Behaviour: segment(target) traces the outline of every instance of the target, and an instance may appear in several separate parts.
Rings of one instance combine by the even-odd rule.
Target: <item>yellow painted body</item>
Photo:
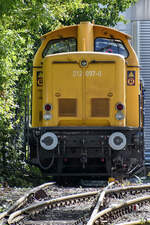
[[[33,67],[33,85],[32,108],[32,127],[68,126],[126,126],[139,127],[139,101],[138,97],[139,93],[139,65],[136,55],[129,42],[129,36],[111,28],[95,25],[88,22],[84,22],[75,26],[65,27],[52,32],[50,32],[42,37],[42,43],[35,56]],[[125,58],[118,54],[111,54],[99,52],[94,52],[94,40],[99,37],[110,38],[121,40],[129,53],[129,57]],[[62,38],[69,38],[69,37],[77,39],[77,52],[68,52],[48,55],[43,58],[42,54],[47,44],[51,40],[56,40]],[[117,111],[115,105],[120,102],[125,106],[123,110],[124,119],[118,120],[114,117]],[[50,120],[44,120],[43,116],[45,113],[44,105],[48,103],[52,105],[52,109],[50,113],[52,117]],[[132,77],[132,73],[135,74],[135,85],[128,85],[128,77]],[[102,116],[99,108],[96,103],[104,105],[107,109],[106,112],[102,112]],[[70,110],[71,115],[63,114],[63,105]],[[81,60],[87,60],[87,66],[81,66]],[[69,104],[71,109],[69,109]]]

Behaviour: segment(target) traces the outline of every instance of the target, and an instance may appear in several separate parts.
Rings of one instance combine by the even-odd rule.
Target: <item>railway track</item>
[[[47,193],[47,189],[50,191],[54,184],[52,183],[47,183],[29,191],[25,196],[21,198],[8,210],[0,215],[0,220],[2,225],[11,224],[38,224],[36,225],[45,224],[58,224],[56,225],[65,224],[80,225],[84,224],[91,225],[108,225],[112,224],[119,225],[150,224],[150,184],[144,185],[122,187],[118,187],[112,183],[103,189],[75,194],[70,195],[57,198],[53,198]]]

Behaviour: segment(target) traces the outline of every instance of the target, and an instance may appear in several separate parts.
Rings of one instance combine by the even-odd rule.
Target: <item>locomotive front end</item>
[[[62,176],[115,176],[132,173],[138,167],[142,165],[143,155],[143,134],[142,123],[139,117],[139,81],[138,76],[133,76],[138,74],[137,59],[127,40],[127,36],[112,29],[94,25],[86,22],[77,26],[73,26],[61,29],[44,36],[43,44],[35,57],[33,83],[34,83],[33,92],[32,128],[29,129],[30,162],[53,175]],[[128,63],[133,61],[132,72],[127,62],[128,57]],[[135,108],[131,105],[134,99]],[[127,47],[124,43],[128,43]]]

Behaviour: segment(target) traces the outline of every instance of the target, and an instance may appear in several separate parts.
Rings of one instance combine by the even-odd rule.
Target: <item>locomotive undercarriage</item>
[[[56,127],[43,127],[39,128],[29,128],[29,145],[30,157],[28,160],[31,164],[39,166],[39,168],[48,173],[55,176],[114,176],[112,177],[131,175],[142,166],[143,160],[143,151],[144,147],[143,140],[143,131],[141,128],[123,127],[125,128],[117,127]],[[126,139],[126,143],[124,147],[120,150],[111,148],[109,142],[110,136],[115,133],[120,133],[124,135]],[[49,138],[43,134],[54,134],[57,139],[56,147],[50,150],[44,149],[41,145],[41,137],[43,137],[43,143],[48,145],[52,145],[54,141]],[[121,137],[114,139],[116,145],[121,143]]]

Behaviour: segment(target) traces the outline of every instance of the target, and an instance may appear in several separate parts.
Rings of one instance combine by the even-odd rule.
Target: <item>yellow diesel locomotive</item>
[[[33,165],[37,165],[42,171],[46,171],[50,174],[56,176],[114,176],[132,174],[143,165],[143,151],[144,147],[143,134],[143,97],[142,84],[139,75],[139,65],[137,57],[130,43],[130,36],[111,28],[98,25],[88,22],[81,22],[80,24],[66,27],[62,27],[46,34],[41,37],[42,42],[34,58],[33,67],[32,113],[32,125],[29,129],[29,149],[28,160]]]

